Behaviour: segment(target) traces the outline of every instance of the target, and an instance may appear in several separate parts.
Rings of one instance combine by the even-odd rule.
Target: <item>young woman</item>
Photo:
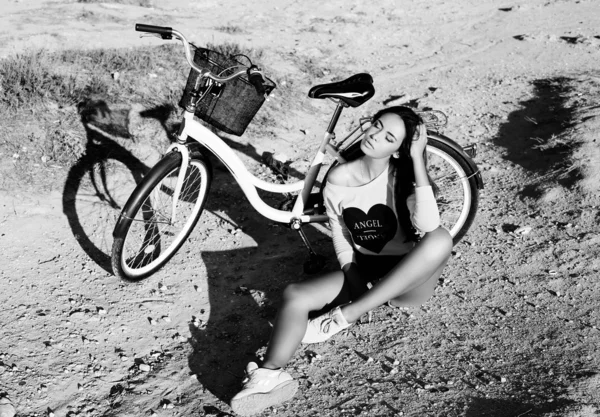
[[[264,361],[260,367],[254,361],[248,364],[243,388],[232,400],[232,409],[240,415],[250,415],[291,398],[296,392],[298,385],[289,374],[282,370],[294,353],[300,343],[316,343],[324,341],[356,322],[362,315],[387,302],[392,307],[420,306],[431,297],[439,277],[451,253],[452,238],[440,224],[438,208],[426,169],[425,148],[427,141],[426,129],[419,116],[409,107],[396,106],[381,110],[375,116],[360,145],[363,155],[337,167],[330,172],[324,194],[325,203],[333,235],[333,244],[342,270],[290,285],[284,290],[282,304],[277,316]],[[329,312],[309,320],[309,313],[325,309]]]

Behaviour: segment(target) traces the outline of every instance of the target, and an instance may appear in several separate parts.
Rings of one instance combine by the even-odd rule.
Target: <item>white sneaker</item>
[[[348,323],[343,315],[339,306],[316,318],[309,320],[307,328],[304,336],[301,342],[307,344],[323,342],[339,332],[351,326],[352,323]]]
[[[250,362],[247,366],[246,371],[247,377],[243,380],[243,389],[231,399],[231,406],[234,412],[242,416],[248,416],[259,413],[266,408],[283,402],[292,398],[295,394],[298,388],[298,382],[294,380],[288,373],[282,370],[272,370],[264,368],[259,368],[256,363]]]

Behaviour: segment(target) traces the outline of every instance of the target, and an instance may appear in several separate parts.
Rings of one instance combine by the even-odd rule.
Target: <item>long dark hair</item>
[[[390,163],[394,169],[394,176],[395,180],[394,189],[394,196],[399,225],[407,236],[407,241],[418,241],[418,235],[412,224],[407,204],[407,198],[414,192],[415,182],[413,163],[410,153],[410,149],[415,135],[418,134],[417,130],[417,126],[423,122],[422,118],[411,108],[404,106],[393,106],[378,111],[372,118],[373,122],[385,114],[391,113],[399,116],[403,121],[405,125],[406,135],[398,151],[400,157],[396,158],[393,155],[390,159]],[[363,155],[362,150],[351,158],[355,159]]]

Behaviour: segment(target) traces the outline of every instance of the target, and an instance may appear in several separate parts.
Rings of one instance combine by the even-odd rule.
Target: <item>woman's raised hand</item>
[[[422,158],[427,142],[427,130],[425,125],[426,124],[422,123],[418,125],[412,140],[410,151],[411,157],[413,158],[421,156]]]

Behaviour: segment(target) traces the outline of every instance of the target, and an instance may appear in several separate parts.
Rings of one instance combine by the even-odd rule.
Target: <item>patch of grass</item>
[[[169,109],[164,117],[170,120],[177,119],[178,106],[189,71],[180,44],[171,43],[167,45],[129,49],[68,50],[59,52],[37,51],[0,60],[0,167],[10,167],[6,175],[0,171],[4,188],[26,183],[34,188],[47,190],[61,185],[60,176],[85,153],[90,136],[85,124],[96,122],[88,120],[81,111],[82,103],[103,102],[113,117],[117,108],[125,112],[133,106],[148,109],[162,108]],[[304,96],[303,76],[295,80],[286,74],[272,73],[266,60],[280,58],[269,56],[261,49],[248,48],[236,43],[207,45],[211,49],[229,56],[236,56],[241,63],[246,64],[243,54],[265,69],[268,76],[279,83],[272,96],[263,106],[249,127],[248,136],[273,135],[285,128],[290,112],[298,109],[299,97]],[[125,124],[118,129],[110,129],[114,120],[108,117],[101,127],[103,131],[112,132],[135,148],[137,143],[154,146],[154,139],[146,136],[150,129],[139,129],[139,121],[135,131],[128,131],[129,127]]]
[[[318,59],[308,57],[304,57],[299,59],[298,64],[299,68],[304,74],[308,75],[311,80],[318,79],[322,78],[330,74],[330,70],[326,68],[319,64],[320,60]]]
[[[19,108],[35,106],[47,100],[55,101],[62,105],[71,104],[84,94],[83,89],[78,85],[76,76],[57,72],[52,69],[52,60],[49,54],[41,51],[36,53],[20,55],[6,59],[0,65],[0,103],[7,108],[14,110]]]
[[[99,13],[89,10],[83,10],[77,15],[76,19],[81,20],[86,20],[92,23],[97,22],[101,20],[113,22],[123,24],[127,24],[130,22],[120,16],[116,16],[108,13]]]
[[[257,63],[263,58],[264,52],[262,49],[248,48],[242,47],[240,44],[227,42],[220,44],[214,44],[208,43],[207,48],[214,51],[222,54],[226,56],[235,58],[236,60],[245,65],[249,65],[250,64],[245,57],[248,57],[253,63]]]
[[[78,112],[78,105],[89,99],[100,98],[112,105],[130,105],[137,102],[149,108],[167,99],[175,106],[182,92],[188,69],[180,47],[173,45],[122,50],[110,49],[79,51],[74,50],[52,53],[44,50],[13,56],[0,61],[0,166],[9,167],[8,171],[0,173],[5,188],[10,184],[27,184],[46,189],[61,183],[49,174],[58,175],[62,172],[55,167],[68,168],[85,152],[87,137],[81,116]]]
[[[4,175],[3,185],[23,183],[46,189],[41,184],[49,178],[50,171],[56,176],[68,168],[85,152],[87,142],[90,138],[83,124],[88,122],[79,111],[82,103],[99,100],[108,104],[109,110],[138,106],[149,109],[159,106],[168,106],[174,115],[178,110],[178,105],[189,71],[180,45],[172,43],[168,45],[130,49],[69,50],[60,52],[36,51],[7,58],[0,61],[0,165],[10,167],[11,176]],[[244,54],[259,64],[263,56],[263,50],[246,48],[234,43],[208,46],[222,54],[238,56],[241,63],[247,61],[239,54]],[[270,111],[257,118],[262,129],[275,124]],[[60,185],[55,176],[48,187]],[[110,126],[103,126],[104,130],[111,131]],[[144,138],[144,142],[151,143],[152,139]]]
[[[223,25],[225,26],[220,26],[215,28],[215,30],[226,33],[231,34],[239,34],[244,33],[244,31],[241,27],[233,25]]]
[[[131,5],[149,8],[153,7],[153,4],[151,0],[77,0],[78,3],[111,3]]]

